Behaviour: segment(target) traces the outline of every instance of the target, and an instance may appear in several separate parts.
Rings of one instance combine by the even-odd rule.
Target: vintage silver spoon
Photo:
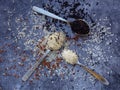
[[[48,37],[47,41],[48,49],[45,54],[41,57],[42,58],[37,61],[36,62],[24,75],[22,78],[22,81],[27,81],[28,79],[39,65],[50,52],[50,51],[55,50],[53,51],[58,50],[59,50],[65,42],[66,38],[65,34],[62,32],[56,32],[52,34]]]
[[[58,16],[43,9],[35,6],[34,5],[32,9],[37,12],[42,14],[53,18],[56,19],[60,20],[67,23],[71,26],[72,31],[78,34],[83,34],[81,35],[88,34],[90,30],[90,29],[88,25],[84,20],[80,19],[78,19],[72,22],[70,22]]]
[[[89,73],[98,80],[105,85],[109,85],[109,84],[108,80],[104,78],[104,77],[92,70],[87,67],[81,63],[79,62],[77,54],[71,50],[65,49],[64,49],[62,53],[62,56],[65,61],[70,64],[74,65],[78,65],[88,72]]]

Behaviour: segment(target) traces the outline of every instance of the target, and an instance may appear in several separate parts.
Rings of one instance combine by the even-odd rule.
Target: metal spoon
[[[88,34],[90,30],[89,26],[88,25],[84,20],[80,19],[76,20],[72,22],[70,22],[58,16],[43,9],[35,6],[34,5],[32,9],[37,12],[45,15],[53,18],[56,19],[60,20],[67,23],[71,26],[72,31],[78,34]]]
[[[45,54],[41,57],[42,58],[37,61],[36,62],[24,75],[22,78],[22,81],[27,81],[28,79],[39,65],[50,52],[50,51],[55,50],[57,50],[61,48],[65,41],[65,37],[66,38],[64,34],[61,32],[58,33],[59,32],[54,33],[48,37],[48,40],[52,40],[47,42],[47,43],[49,47]],[[56,40],[57,40],[57,41],[56,42]],[[58,46],[55,46],[56,45]]]
[[[98,80],[102,83],[106,85],[110,85],[109,84],[108,80],[104,78],[104,77],[92,70],[87,67],[81,63],[79,62],[77,54],[71,50],[65,50],[67,49],[63,50],[62,55],[63,59],[68,63],[74,65],[76,64],[79,65],[85,70]]]

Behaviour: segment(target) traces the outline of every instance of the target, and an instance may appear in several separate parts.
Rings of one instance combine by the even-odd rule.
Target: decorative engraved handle
[[[88,72],[94,77],[102,83],[106,85],[110,85],[109,84],[108,80],[104,78],[104,77],[97,73],[88,68],[84,65],[79,62],[77,64],[81,66],[82,68]]]

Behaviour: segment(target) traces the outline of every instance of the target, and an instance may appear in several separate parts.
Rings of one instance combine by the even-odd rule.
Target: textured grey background
[[[52,0],[4,0],[0,0],[0,50],[1,48],[0,55],[0,90],[120,90],[120,42],[119,44],[120,38],[120,29],[119,31],[120,23],[120,0]],[[57,74],[51,77],[44,77],[44,76],[38,80],[33,80],[33,83],[31,84],[28,82],[23,83],[21,80],[22,75],[27,71],[23,69],[28,66],[29,60],[28,62],[24,62],[24,66],[22,67],[17,64],[21,60],[24,55],[28,57],[27,59],[32,60],[33,60],[34,63],[33,53],[29,49],[25,50],[25,45],[22,43],[26,42],[22,39],[18,39],[17,34],[18,36],[18,29],[16,28],[21,28],[23,27],[22,23],[16,23],[15,19],[19,17],[22,17],[22,19],[28,21],[27,26],[28,24],[28,30],[32,29],[31,28],[32,21],[29,21],[31,17],[30,16],[31,9],[33,5],[38,6],[57,14],[62,17],[69,19],[74,18],[81,18],[86,20],[91,24],[100,22],[100,25],[104,25],[105,26],[110,27],[110,32],[114,34],[114,36],[112,37],[108,37],[108,40],[112,40],[108,46],[105,45],[105,42],[107,42],[106,37],[103,37],[103,41],[100,45],[105,52],[105,57],[109,60],[105,63],[100,62],[99,67],[106,66],[108,73],[111,69],[110,75],[106,73],[106,69],[102,68],[102,70],[99,68],[93,68],[95,69],[109,80],[110,84],[109,86],[105,86],[98,82],[94,83],[96,84],[91,84],[89,80],[85,81],[79,78],[77,79],[72,78],[74,77],[69,77],[69,79],[65,79],[61,80],[61,77]],[[75,15],[69,15],[69,11],[71,7],[73,7],[76,2],[82,3],[78,9],[79,11],[79,8],[85,8],[84,10]],[[64,2],[67,1],[71,4],[63,8],[59,5]],[[105,23],[100,20],[105,19],[103,18],[107,17],[107,22]],[[14,74],[13,76],[14,72],[15,73],[19,75],[18,79]],[[60,23],[58,23],[54,26],[59,27]],[[63,24],[62,28],[68,28],[69,30],[69,27],[65,27]],[[70,32],[68,32],[68,35],[74,35]],[[11,67],[11,70],[9,70],[5,67]],[[52,22],[50,18],[48,23],[52,23]],[[76,7],[73,11],[76,10],[75,14],[77,11]],[[92,31],[97,32],[97,29]],[[8,73],[11,75],[6,75],[6,73]],[[67,32],[67,29],[63,31]],[[77,42],[81,42],[80,40]],[[73,47],[73,49],[75,48],[77,47]],[[64,10],[69,10],[67,11]],[[15,47],[20,47],[18,48]]]

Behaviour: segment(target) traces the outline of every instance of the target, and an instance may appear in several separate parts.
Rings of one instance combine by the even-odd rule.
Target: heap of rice
[[[71,50],[64,49],[62,53],[62,56],[65,61],[70,64],[76,64],[78,60],[78,57],[76,53]]]
[[[64,43],[66,39],[66,38],[65,34],[62,32],[56,32],[52,34],[48,37],[47,44],[48,49],[53,50],[57,50],[61,48],[61,45],[62,47]]]

